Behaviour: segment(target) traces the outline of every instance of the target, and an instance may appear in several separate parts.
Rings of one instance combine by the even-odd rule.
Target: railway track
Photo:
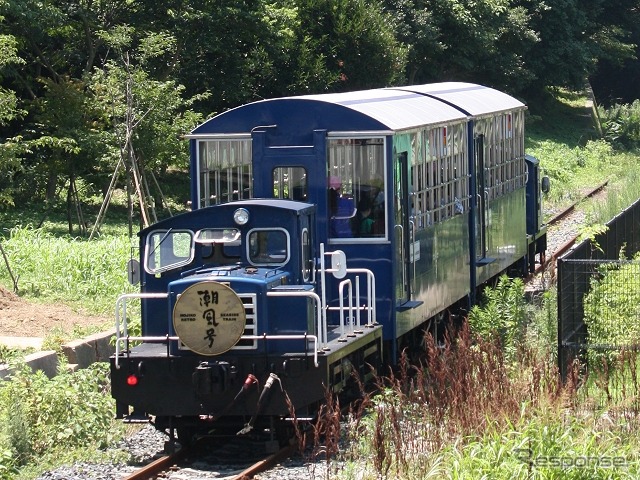
[[[214,461],[207,460],[204,451],[212,446],[207,443],[207,439],[203,438],[190,447],[181,448],[174,453],[165,455],[144,466],[123,478],[123,480],[146,480],[158,478],[170,479],[175,478],[185,479],[192,478],[202,478],[198,472],[215,470],[219,471],[220,477],[226,480],[247,480],[264,471],[271,468],[294,453],[295,449],[294,445],[288,445],[273,453],[262,455],[256,460],[240,468],[236,465],[239,458],[243,458],[243,452],[234,450],[231,454],[235,458],[220,458],[218,455]],[[249,459],[254,453],[247,450],[244,457]],[[225,462],[233,462],[233,467],[224,466],[220,468]],[[216,478],[208,476],[205,478]],[[252,444],[247,444],[250,448]]]
[[[533,274],[529,276],[528,280],[532,280],[548,271],[555,271],[556,262],[559,257],[575,245],[575,243],[580,234],[579,229],[576,225],[582,225],[583,215],[576,207],[586,200],[592,199],[598,195],[604,192],[609,182],[605,182],[584,194],[581,199],[555,215],[547,222],[548,229],[548,254],[536,268]],[[568,221],[572,216],[576,218],[569,222]]]

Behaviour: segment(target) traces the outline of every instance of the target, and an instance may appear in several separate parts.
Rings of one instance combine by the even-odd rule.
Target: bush
[[[508,361],[514,360],[519,344],[525,333],[526,319],[526,303],[524,295],[524,284],[521,278],[511,279],[505,275],[499,279],[495,288],[487,288],[484,292],[483,304],[474,306],[469,315],[469,323],[472,333],[481,337],[486,340],[490,340],[495,334],[499,337],[505,356]]]
[[[605,138],[618,148],[623,149],[631,149],[640,147],[640,100],[636,100],[631,104],[616,104],[608,109],[601,109],[599,113],[602,121]]]
[[[89,446],[104,447],[114,439],[113,418],[113,401],[109,394],[108,365],[104,363],[96,363],[90,367],[74,373],[61,372],[51,380],[41,372],[33,373],[27,367],[19,368],[12,378],[0,384],[0,416],[5,429],[0,446],[0,455],[4,452],[10,452],[10,462],[3,465],[23,466],[35,460],[40,461],[43,457],[62,456],[75,449],[85,449]]]
[[[637,260],[632,262],[612,263],[603,265],[599,271],[599,275],[592,277],[590,289],[584,300],[584,307],[585,323],[587,327],[589,345],[612,346],[623,348],[640,342],[640,290],[637,283],[640,278],[640,264]],[[609,365],[617,356],[620,350],[598,350],[590,349],[589,354],[590,364],[601,369],[605,360]]]

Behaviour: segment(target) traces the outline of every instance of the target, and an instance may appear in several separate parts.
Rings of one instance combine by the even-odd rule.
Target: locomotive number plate
[[[200,355],[217,355],[225,352],[231,348],[238,342],[244,331],[246,322],[246,315],[242,301],[231,288],[218,282],[206,281],[191,285],[181,294],[176,302],[173,312],[173,323],[176,333],[187,347]]]

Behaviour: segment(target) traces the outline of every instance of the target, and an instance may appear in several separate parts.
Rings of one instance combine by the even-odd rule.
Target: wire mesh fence
[[[584,367],[599,369],[606,368],[614,357],[619,357],[621,352],[640,350],[640,262],[621,258],[622,254],[630,258],[640,251],[640,199],[608,223],[606,232],[599,235],[592,241],[584,241],[557,261],[558,299],[558,364],[563,380],[566,380],[572,363],[576,360]]]

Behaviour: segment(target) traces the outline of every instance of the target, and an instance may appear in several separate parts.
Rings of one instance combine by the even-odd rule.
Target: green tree
[[[599,102],[609,107],[617,103],[631,103],[635,100],[640,98],[640,82],[629,80],[640,78],[640,63],[638,59],[640,55],[640,11],[637,0],[612,0],[602,9],[600,17],[605,26],[602,33],[598,36],[603,54],[599,59],[595,71],[590,80]],[[619,40],[624,38],[624,44]]]
[[[395,38],[395,23],[392,16],[384,12],[380,3],[361,0],[297,0],[303,35],[312,44],[315,51],[320,53],[326,64],[326,70],[331,73],[332,83],[326,86],[326,90],[341,91],[355,90],[404,83],[407,48]]]
[[[422,79],[430,76],[435,78],[435,74],[430,74],[434,69],[436,61],[447,49],[447,45],[443,42],[442,33],[438,27],[436,19],[431,9],[429,0],[387,0],[384,7],[394,19],[394,23],[397,25],[396,32],[397,39],[407,46],[407,70],[406,77],[409,84],[421,83]]]
[[[5,206],[13,204],[13,197],[14,193],[11,179],[14,173],[19,170],[20,165],[18,158],[22,150],[22,146],[19,138],[6,138],[0,134],[0,206]],[[0,35],[0,82],[2,81],[7,71],[11,68],[20,65],[23,61],[17,54],[16,38],[10,35]],[[2,87],[0,83],[0,127],[5,127],[24,113],[19,107],[18,99],[14,91],[7,88]],[[0,17],[0,25],[2,22],[2,17]]]
[[[396,18],[399,25],[397,32],[398,38],[410,47],[407,74],[410,83],[422,83],[447,80],[459,80],[490,84],[497,87],[519,90],[529,81],[530,74],[526,61],[527,53],[537,41],[536,33],[529,27],[530,16],[524,7],[512,5],[512,0],[493,0],[480,2],[469,0],[386,0],[386,7]]]
[[[186,96],[193,96],[206,92],[211,92],[211,101],[200,105],[201,109],[208,112],[230,108],[259,97],[264,87],[263,68],[268,78],[271,69],[267,53],[269,49],[265,5],[261,0],[205,0],[197,2],[192,0],[163,0],[155,2],[146,2],[133,18],[132,25],[139,29],[152,22],[153,32],[170,32],[175,41],[174,55],[163,63],[150,61],[154,78],[162,79],[172,78],[186,87]]]
[[[620,62],[632,57],[635,49],[628,30],[628,18],[638,18],[637,3],[626,0],[548,0],[544,2],[525,0],[520,3],[527,8],[531,18],[531,25],[539,35],[540,40],[530,52],[527,61],[536,80],[534,85],[538,88],[549,86],[575,88],[581,89],[589,75],[594,72],[599,61],[604,60]]]
[[[123,167],[137,177],[133,179],[137,187],[138,200],[145,223],[153,219],[146,218],[145,201],[151,196],[156,200],[155,206],[161,208],[161,193],[153,179],[171,166],[183,168],[188,167],[188,143],[181,139],[182,135],[192,129],[203,120],[203,116],[193,111],[193,102],[203,99],[204,95],[184,99],[185,87],[172,80],[161,81],[153,79],[146,69],[150,60],[167,55],[171,56],[175,43],[173,38],[165,34],[150,35],[136,41],[135,30],[123,27],[108,34],[104,32],[104,39],[119,53],[101,69],[95,69],[88,82],[89,100],[95,122],[99,124],[100,142],[104,145],[99,170],[105,189],[108,178],[118,178],[118,169]]]
[[[129,6],[132,2],[100,1],[89,0],[40,2],[32,0],[6,0],[0,4],[0,12],[6,19],[0,26],[3,32],[16,38],[16,52],[24,60],[20,68],[12,68],[3,79],[4,85],[15,90],[25,110],[23,123],[16,122],[7,129],[8,135],[20,140],[13,152],[21,160],[22,174],[14,175],[12,187],[23,192],[24,199],[31,200],[38,198],[53,200],[66,184],[69,192],[77,176],[91,171],[94,164],[92,154],[86,148],[92,141],[91,120],[87,115],[84,76],[93,69],[99,51],[101,60],[108,55],[107,46],[96,33],[107,28],[129,14],[119,6]]]

